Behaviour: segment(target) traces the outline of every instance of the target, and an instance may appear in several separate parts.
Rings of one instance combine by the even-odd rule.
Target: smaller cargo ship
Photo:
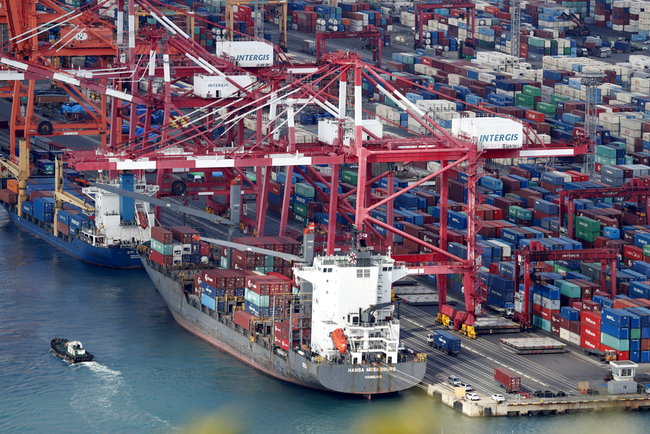
[[[16,225],[59,248],[76,258],[95,265],[117,268],[141,268],[142,264],[137,253],[137,246],[150,240],[155,218],[152,208],[149,204],[102,190],[99,186],[84,187],[83,190],[71,183],[63,183],[62,191],[57,196],[54,178],[38,178],[26,180],[25,201],[19,202],[18,181],[13,179],[2,179],[4,188],[0,189],[0,202]],[[152,196],[159,187],[148,185],[142,180],[136,180],[132,174],[124,174],[108,184],[142,194]]]
[[[51,342],[51,347],[55,354],[73,363],[90,362],[94,360],[94,355],[86,351],[83,347],[82,343],[78,341],[72,341],[61,338],[54,338]]]

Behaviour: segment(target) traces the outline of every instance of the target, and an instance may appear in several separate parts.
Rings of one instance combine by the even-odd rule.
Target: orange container
[[[8,179],[7,182],[7,189],[17,194],[19,193],[19,185],[18,180],[14,179]]]

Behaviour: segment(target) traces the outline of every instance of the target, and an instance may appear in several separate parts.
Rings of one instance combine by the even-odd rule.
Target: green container
[[[515,99],[516,105],[524,105],[528,107],[530,107],[534,106],[535,102],[534,96],[521,93],[517,93],[516,95],[515,93]]]
[[[567,297],[572,298],[581,298],[581,293],[582,295],[581,289],[579,286],[564,280],[555,280],[554,283],[559,289],[560,287],[561,294]]]
[[[528,40],[528,44],[529,46],[538,47],[545,47],[546,39],[535,37],[529,37]]]
[[[639,328],[632,328],[631,331],[630,338],[633,339],[641,339],[641,329]]]
[[[617,159],[615,158],[611,158],[605,157],[601,155],[595,155],[595,162],[600,164],[603,165],[616,165],[617,161]]]
[[[306,198],[315,198],[316,196],[316,192],[314,188],[310,184],[304,183],[297,183],[295,187],[295,194],[302,196]]]
[[[508,213],[509,211],[509,216],[511,216],[516,217],[517,213],[517,210],[521,208],[522,207],[511,205],[513,206],[509,206]]]
[[[297,214],[298,214],[306,218],[307,216],[307,209],[306,205],[301,204],[296,202],[294,202],[294,215]]]
[[[646,256],[650,256],[650,245],[647,245],[643,246],[643,254]]]
[[[356,186],[358,183],[358,174],[357,172],[347,171],[342,171],[341,174],[341,179],[342,181]]]
[[[552,114],[553,117],[555,117],[557,107],[556,106],[556,105],[543,102],[538,102],[536,107],[538,112],[539,111],[546,114]]]
[[[576,238],[580,239],[585,241],[594,242],[596,236],[599,236],[599,233],[590,232],[579,229],[576,229]]]
[[[616,150],[608,146],[598,145],[596,145],[595,150],[596,155],[600,155],[604,157],[611,158],[616,158]]]
[[[535,97],[541,97],[541,89],[534,86],[528,85],[524,85],[522,88],[522,92],[527,95],[529,95]]]
[[[166,256],[173,255],[173,244],[163,244],[155,239],[151,239],[151,248],[155,251],[161,254]]]
[[[293,218],[294,221],[298,223],[305,224],[307,223],[307,217],[296,213],[294,213]],[[270,270],[273,271],[273,269]]]
[[[528,221],[533,219],[533,215],[532,211],[524,208],[518,207],[520,208],[516,210],[516,218]]]
[[[574,271],[575,270],[570,270],[569,268],[554,264],[554,272],[557,273],[572,271]]]
[[[462,274],[455,273],[452,277],[453,282],[462,284],[463,280],[463,276]]]
[[[220,259],[220,267],[226,269],[228,268],[227,259],[227,258],[222,256]]]
[[[599,235],[601,229],[600,222],[584,216],[580,216],[575,218],[575,224],[577,229],[580,229],[586,232],[598,233]]]
[[[605,345],[618,351],[629,351],[630,343],[628,339],[618,339],[612,336],[608,335],[604,333],[601,333],[601,343]]]
[[[248,288],[245,288],[245,300],[246,300],[258,306],[260,306],[261,298],[259,294],[252,290]]]
[[[566,96],[555,94],[551,96],[551,100],[552,104],[557,104],[558,101],[567,101],[571,99],[571,98]]]

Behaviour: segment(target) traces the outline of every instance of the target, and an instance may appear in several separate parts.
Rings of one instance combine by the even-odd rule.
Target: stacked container
[[[157,263],[164,266],[169,266],[173,265],[173,233],[159,226],[151,227],[151,249],[150,258]]]

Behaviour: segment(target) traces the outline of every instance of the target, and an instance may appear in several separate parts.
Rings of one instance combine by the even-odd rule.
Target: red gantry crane
[[[319,65],[294,65],[286,59],[270,68],[240,68],[231,59],[210,54],[181,29],[144,0],[128,1],[128,15],[133,15],[135,2],[160,24],[160,28],[140,28],[138,35],[130,31],[127,45],[119,35],[124,28],[124,18],[118,14],[118,47],[124,47],[129,56],[121,56],[119,67],[106,72],[63,70],[37,60],[0,53],[0,62],[10,69],[4,75],[25,74],[16,80],[42,78],[53,79],[77,89],[91,89],[111,103],[107,145],[91,152],[69,152],[66,157],[70,165],[78,170],[123,171],[156,170],[159,184],[172,186],[172,169],[206,172],[219,171],[223,177],[192,186],[197,195],[230,194],[226,184],[239,177],[245,182],[243,191],[255,194],[256,216],[242,218],[263,236],[272,171],[282,169],[288,174],[299,172],[324,200],[330,222],[336,221],[339,214],[349,225],[363,231],[373,245],[384,248],[393,246],[393,235],[400,235],[433,253],[393,256],[396,260],[407,264],[414,274],[436,274],[439,287],[440,311],[453,319],[457,330],[462,323],[472,325],[481,301],[475,278],[478,257],[476,208],[480,200],[477,189],[482,159],[560,156],[571,156],[586,152],[586,144],[544,144],[527,128],[522,146],[489,148],[473,139],[453,136],[439,125],[434,116],[408,99],[384,76],[387,72],[363,62],[356,53],[327,53]],[[440,245],[432,245],[371,216],[372,211],[385,206],[389,222],[393,221],[394,202],[401,195],[434,178],[446,187],[449,170],[459,167],[468,174],[468,196],[467,257],[461,258],[447,252],[447,213],[440,213]],[[403,128],[400,135],[384,133],[376,115],[363,110],[362,79],[366,81],[416,121],[419,132]],[[438,161],[441,168],[406,188],[396,191],[391,167],[374,177],[370,169],[379,162],[389,165]],[[458,312],[446,303],[446,277],[447,273],[462,273],[465,290],[465,312]],[[330,117],[319,122],[318,134],[308,134],[296,127],[295,117],[315,106]],[[346,193],[338,193],[339,174],[342,164],[357,164],[358,182],[356,188]],[[280,235],[286,234],[293,177],[287,176],[281,205]],[[388,196],[374,203],[371,199],[371,184],[383,178],[388,178]],[[335,254],[336,232],[332,223],[327,234],[326,254]],[[221,83],[226,91],[217,95],[206,91],[208,83]],[[151,125],[151,115],[155,109],[163,112],[162,125]],[[441,188],[440,209],[447,210],[448,190]],[[129,132],[123,141],[120,137],[122,119],[129,121]],[[331,175],[324,176],[315,165],[330,165]],[[134,78],[147,83],[146,92],[139,91]],[[253,170],[256,180],[248,180],[244,169]],[[382,119],[386,124],[401,128],[394,120]],[[182,79],[186,86],[173,89]],[[136,127],[143,128],[143,133],[136,136]]]

